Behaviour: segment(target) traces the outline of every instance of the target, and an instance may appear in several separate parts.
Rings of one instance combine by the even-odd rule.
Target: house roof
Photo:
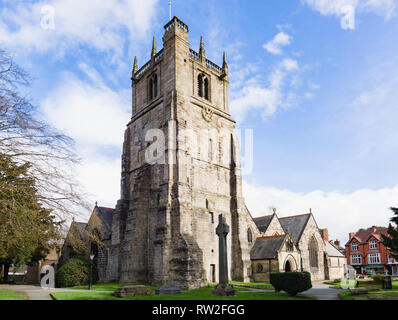
[[[294,242],[295,243],[297,244],[300,239],[302,233],[311,215],[312,214],[302,214],[304,215],[299,215],[287,217],[279,218],[280,223],[282,226],[285,232],[289,234]]]
[[[286,235],[282,236],[276,236],[257,238],[253,247],[250,252],[250,259],[253,260],[274,259],[277,255],[277,252],[281,247],[284,242]]]
[[[347,245],[351,242],[353,238],[355,238],[361,243],[366,243],[373,235],[378,241],[383,241],[381,235],[389,236],[387,232],[388,228],[370,228],[372,229],[356,232],[346,244]]]
[[[265,232],[267,229],[273,217],[273,215],[270,215],[266,216],[253,218],[254,221],[258,228],[260,232]]]
[[[114,216],[115,209],[111,208],[103,207],[98,207],[98,210],[104,220],[108,225],[110,227],[112,226],[113,214]]]
[[[325,243],[326,252],[329,257],[343,257],[344,259],[344,256],[334,245],[327,241],[324,241]]]

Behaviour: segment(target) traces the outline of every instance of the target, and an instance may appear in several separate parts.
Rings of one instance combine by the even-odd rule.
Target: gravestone
[[[219,283],[213,291],[213,294],[219,296],[235,296],[235,291],[233,286],[228,283],[228,270],[227,247],[227,236],[229,232],[229,227],[226,222],[226,220],[223,215],[219,215],[219,223],[216,230],[216,233],[219,238]]]
[[[141,285],[135,285],[137,286],[132,286],[120,287],[111,295],[121,298],[137,296],[151,295],[154,292],[151,289],[145,286]]]
[[[181,289],[177,287],[162,287],[157,289],[156,289],[155,293],[158,294],[181,294]]]

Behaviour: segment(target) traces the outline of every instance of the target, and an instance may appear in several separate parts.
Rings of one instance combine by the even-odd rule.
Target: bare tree
[[[0,50],[0,153],[11,156],[13,160],[22,163],[30,162],[31,166],[30,172],[36,181],[40,202],[46,207],[52,210],[61,220],[78,215],[89,209],[85,193],[75,178],[74,171],[80,160],[75,153],[73,140],[52,127],[43,120],[39,120],[38,109],[26,98],[20,93],[20,87],[30,85],[30,78],[27,73],[16,64],[11,56],[5,50]]]

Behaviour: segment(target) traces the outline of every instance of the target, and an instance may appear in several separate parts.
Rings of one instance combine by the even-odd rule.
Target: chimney
[[[377,231],[378,230],[374,227],[373,226],[372,231],[373,233]]]
[[[335,246],[339,247],[341,244],[339,240],[337,238],[334,242]]]
[[[328,234],[328,229],[322,229],[322,236],[323,240],[327,242],[329,241]]]
[[[349,240],[356,234],[354,232],[350,232],[352,233],[349,233]]]

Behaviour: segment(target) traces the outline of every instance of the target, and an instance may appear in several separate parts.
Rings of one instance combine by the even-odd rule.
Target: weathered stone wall
[[[273,259],[269,260],[258,260],[252,261],[252,267],[253,273],[251,278],[253,282],[269,282],[270,280],[270,274],[273,272],[278,272],[280,271],[279,267],[279,263],[277,259]],[[260,272],[259,265],[260,265],[262,269]]]
[[[328,260],[328,273],[329,271],[328,278],[329,280],[342,279],[344,278],[344,274],[345,258],[343,257],[329,257]]]
[[[311,215],[304,230],[299,242],[298,246],[301,254],[303,271],[307,271],[311,273],[311,280],[325,280],[324,269],[324,261],[325,245],[322,238],[317,225],[314,219],[313,215]],[[314,237],[317,243],[318,249],[318,268],[311,268],[310,265],[309,252],[308,248],[310,240]]]
[[[97,266],[99,281],[102,282],[107,282],[113,279],[108,279],[108,275],[107,273],[109,256],[108,253],[108,248],[111,243],[111,238],[112,230],[108,225],[101,217],[97,207],[95,207],[92,213],[85,229],[88,234],[96,234],[99,238],[100,244],[98,244],[98,254],[95,258],[95,262]],[[91,248],[90,240],[87,246],[87,256],[89,256]]]
[[[235,124],[229,115],[228,96],[228,76],[222,74],[203,57],[199,58],[190,54],[187,29],[179,22],[168,27],[163,38],[163,55],[160,59],[152,58],[151,63],[138,73],[139,78],[134,77],[133,92],[133,117],[126,130],[122,161],[121,199],[117,207],[112,228],[112,246],[108,258],[108,277],[113,278],[117,269],[117,276],[121,282],[150,282],[161,285],[177,285],[187,288],[195,288],[210,281],[213,264],[216,270],[215,275],[218,281],[218,239],[215,233],[219,214],[224,214],[231,230],[227,239],[230,279],[247,280],[251,270],[249,251],[251,246],[247,239],[247,229],[252,228],[254,238],[258,232],[242,198],[239,147],[233,135]],[[166,151],[165,162],[148,164],[145,155],[153,140],[145,141],[149,129],[161,129],[166,139]],[[198,96],[197,76],[203,72],[209,79],[209,100]],[[159,95],[152,100],[148,100],[148,77],[155,72],[158,77]],[[177,140],[176,145],[168,145],[168,139],[175,133]]]
[[[274,214],[272,217],[271,221],[267,229],[262,235],[263,236],[268,236],[281,235],[285,234],[285,232],[281,225],[277,216],[277,215]]]

